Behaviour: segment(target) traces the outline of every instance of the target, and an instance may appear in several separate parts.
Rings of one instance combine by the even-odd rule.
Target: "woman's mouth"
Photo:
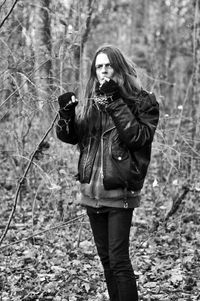
[[[101,85],[105,83],[105,82],[110,80],[111,79],[107,77],[103,77],[100,81],[100,83]]]

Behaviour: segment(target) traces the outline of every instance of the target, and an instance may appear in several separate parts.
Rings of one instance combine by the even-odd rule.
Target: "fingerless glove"
[[[107,95],[105,96],[113,98],[113,100],[115,100],[119,98],[120,96],[119,86],[118,85],[114,80],[110,79],[108,80],[110,81],[105,81],[102,86],[99,86],[99,88],[100,94]]]
[[[119,87],[117,83],[111,79],[109,79],[109,81],[104,82],[102,87],[98,81],[95,88],[95,92],[96,96],[95,102],[99,110],[104,111],[105,111],[108,104],[120,98],[120,92]]]
[[[63,94],[58,97],[58,102],[60,107],[59,112],[61,117],[65,119],[69,117],[74,114],[75,114],[75,107],[77,106],[78,102],[77,100],[73,101],[72,100],[72,96],[76,97],[74,96],[76,95],[72,92],[68,92],[64,94]]]

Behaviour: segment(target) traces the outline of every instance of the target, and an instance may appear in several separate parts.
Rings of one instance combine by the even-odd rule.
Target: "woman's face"
[[[113,79],[114,75],[114,70],[110,64],[110,62],[108,56],[104,53],[99,53],[96,58],[95,65],[96,71],[96,75],[98,80],[101,85],[105,82],[106,78],[110,78]]]

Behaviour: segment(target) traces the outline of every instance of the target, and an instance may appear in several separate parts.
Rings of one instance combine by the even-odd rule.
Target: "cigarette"
[[[110,78],[104,77],[102,83],[100,85],[101,88],[102,86],[106,81],[109,82],[110,80]]]

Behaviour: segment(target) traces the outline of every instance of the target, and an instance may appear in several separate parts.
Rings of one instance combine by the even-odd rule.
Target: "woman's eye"
[[[96,69],[101,69],[103,66],[104,65],[96,65]]]
[[[100,64],[96,65],[96,69],[101,69],[105,66],[106,69],[111,68],[112,68],[111,64],[109,63],[105,64]]]

